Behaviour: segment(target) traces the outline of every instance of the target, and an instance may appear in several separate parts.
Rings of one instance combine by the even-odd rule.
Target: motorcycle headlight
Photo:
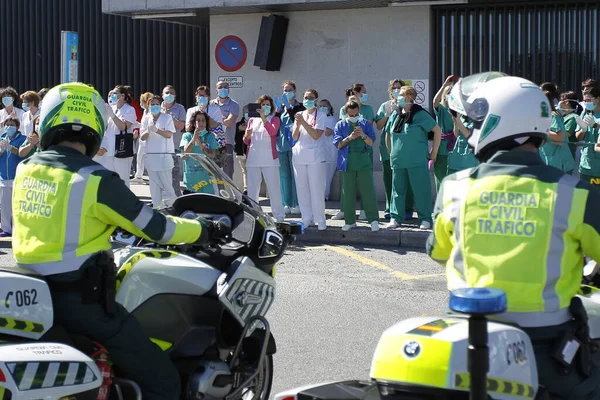
[[[259,258],[266,258],[275,257],[279,256],[283,248],[284,240],[282,236],[278,233],[273,231],[267,230],[263,242],[259,249]]]

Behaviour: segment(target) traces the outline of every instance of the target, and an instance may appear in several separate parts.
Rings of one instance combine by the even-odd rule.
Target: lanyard
[[[315,109],[314,118],[312,122],[310,123],[311,127],[315,128],[317,121],[317,119],[318,109]],[[310,115],[312,114],[308,113],[308,112],[307,110],[307,114]]]

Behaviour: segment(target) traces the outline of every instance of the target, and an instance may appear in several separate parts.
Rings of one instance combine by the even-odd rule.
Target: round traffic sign
[[[246,61],[247,57],[247,49],[243,40],[236,36],[230,35],[222,38],[217,44],[215,50],[215,58],[220,68],[228,72],[233,72],[242,68]]]

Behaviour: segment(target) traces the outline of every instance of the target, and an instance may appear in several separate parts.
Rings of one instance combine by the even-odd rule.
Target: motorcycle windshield
[[[228,175],[220,168],[205,154],[189,153],[181,154],[184,166],[184,182],[188,190],[194,193],[205,193],[215,195],[231,201],[233,201],[251,208],[269,223],[273,225],[274,221],[267,214],[263,212],[262,207],[240,191]]]

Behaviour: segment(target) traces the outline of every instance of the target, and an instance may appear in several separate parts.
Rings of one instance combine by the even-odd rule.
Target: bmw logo
[[[415,341],[409,341],[404,347],[404,353],[407,357],[414,358],[418,356],[420,354],[421,348],[419,343]]]

